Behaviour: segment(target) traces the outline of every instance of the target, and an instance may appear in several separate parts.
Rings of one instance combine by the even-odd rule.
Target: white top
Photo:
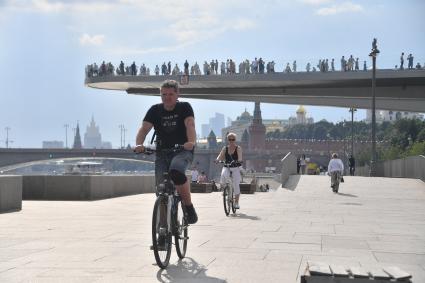
[[[344,169],[344,166],[342,161],[341,160],[341,159],[336,158],[332,158],[329,163],[328,168],[328,172],[330,173],[336,171],[340,171],[342,173]]]
[[[199,173],[196,169],[194,170],[192,170],[191,173],[191,181],[193,182],[197,182]]]

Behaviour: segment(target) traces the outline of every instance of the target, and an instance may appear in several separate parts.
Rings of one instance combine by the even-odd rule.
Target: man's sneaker
[[[235,209],[240,209],[240,207],[238,203],[235,203],[234,206]]]
[[[198,217],[193,205],[189,205],[191,206],[186,206],[187,216],[188,224],[194,224],[198,221]]]

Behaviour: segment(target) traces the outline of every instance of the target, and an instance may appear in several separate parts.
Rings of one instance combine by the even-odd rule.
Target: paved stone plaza
[[[153,254],[149,249],[151,242],[151,218],[154,194],[147,194],[90,202],[24,201],[22,211],[0,214],[0,282],[292,282],[299,282],[307,261],[318,261],[349,266],[374,267],[397,266],[412,274],[414,283],[425,282],[425,186],[422,181],[413,179],[402,179],[347,177],[338,194],[333,194],[329,186],[329,176],[292,176],[286,188],[279,188],[275,191],[241,196],[241,212],[231,217],[224,216],[221,193],[192,194],[200,219],[197,225],[190,226],[190,240],[186,259],[178,262],[174,247],[169,269],[161,270],[156,266]]]

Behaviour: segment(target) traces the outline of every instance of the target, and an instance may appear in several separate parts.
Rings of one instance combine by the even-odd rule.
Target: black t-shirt
[[[175,108],[171,111],[165,110],[162,103],[153,105],[148,111],[145,116],[144,121],[152,123],[156,132],[157,138],[157,147],[165,149],[174,147],[175,144],[183,144],[188,141],[187,136],[186,129],[184,121],[187,117],[194,117],[194,113],[192,108],[190,104],[186,102],[177,102]]]

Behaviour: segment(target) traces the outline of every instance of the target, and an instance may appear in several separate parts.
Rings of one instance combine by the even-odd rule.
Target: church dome
[[[304,107],[302,106],[304,105],[300,105],[296,111],[297,114],[306,114],[306,111]]]
[[[248,122],[252,120],[252,117],[249,112],[245,109],[245,111],[238,117],[237,118],[238,121]]]
[[[245,110],[241,115],[240,117],[243,119],[246,118],[244,119],[249,118],[250,118],[251,114],[250,116],[249,112],[247,112],[246,108]]]

